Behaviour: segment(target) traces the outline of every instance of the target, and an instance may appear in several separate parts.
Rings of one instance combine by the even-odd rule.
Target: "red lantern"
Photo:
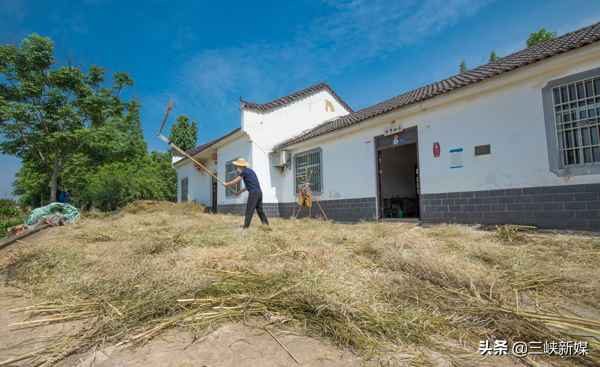
[[[203,171],[200,165],[206,166],[205,165],[205,164],[203,160],[197,160],[200,164],[199,166],[199,164],[194,163],[195,168],[196,166],[197,171],[201,171],[201,172]]]
[[[439,157],[440,155],[440,146],[438,142],[435,142],[433,145],[433,149],[434,157]]]
[[[217,163],[217,153],[213,153],[211,157],[212,159],[212,161],[213,159],[216,165]]]

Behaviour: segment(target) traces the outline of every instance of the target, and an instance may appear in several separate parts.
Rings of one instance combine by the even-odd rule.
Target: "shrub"
[[[5,199],[0,199],[0,215],[4,220],[9,219],[15,217],[19,215],[20,211],[17,205],[16,201],[12,200],[13,199],[3,198]]]

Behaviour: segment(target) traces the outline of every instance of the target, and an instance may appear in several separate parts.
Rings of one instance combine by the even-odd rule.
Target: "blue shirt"
[[[239,175],[243,180],[248,193],[262,193],[258,179],[255,172],[249,168],[245,168]]]

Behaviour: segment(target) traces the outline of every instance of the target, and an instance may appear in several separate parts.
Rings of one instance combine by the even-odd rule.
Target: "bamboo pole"
[[[167,119],[169,113],[174,104],[174,101],[171,100],[169,103],[166,113],[164,118],[160,129],[158,134],[161,134],[162,130]]]
[[[322,212],[326,220],[328,221],[328,219],[322,208],[316,198],[312,192],[312,191],[311,189],[311,194],[317,204]]]
[[[161,134],[157,134],[160,139],[164,141],[169,145],[188,158],[210,174],[210,175],[223,184],[224,182],[214,175],[199,162],[194,159],[178,147]],[[236,191],[231,188],[231,187],[227,186],[235,195]]]
[[[191,160],[199,166],[210,174],[210,175],[223,184],[225,183],[214,175],[199,162],[194,159],[189,155],[182,150],[161,134],[162,130],[167,119],[169,113],[175,101],[170,101],[164,118],[160,129],[157,135],[160,139],[164,141],[173,148]],[[236,191],[231,188],[232,187],[227,186],[235,195]]]
[[[310,174],[308,177],[307,184],[307,188],[309,191],[310,194],[310,178],[311,180],[313,169],[312,171],[311,169]],[[311,209],[312,205],[310,206],[309,207],[309,218],[313,219],[312,218]]]

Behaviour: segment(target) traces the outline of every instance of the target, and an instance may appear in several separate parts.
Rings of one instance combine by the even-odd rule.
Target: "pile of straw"
[[[172,327],[185,327],[197,338],[224,320],[257,318],[310,335],[327,336],[340,345],[352,348],[369,360],[433,366],[440,357],[457,365],[478,362],[477,346],[481,340],[505,339],[511,342],[588,340],[591,354],[585,357],[546,357],[562,365],[600,364],[599,323],[600,285],[600,238],[558,235],[546,236],[478,231],[467,227],[442,225],[426,229],[418,227],[408,228],[392,223],[364,223],[349,225],[306,219],[297,220],[271,219],[272,232],[257,224],[243,232],[241,216],[208,214],[192,204],[137,202],[106,218],[86,219],[70,227],[55,229],[25,255],[4,262],[4,269],[19,287],[27,289],[45,302],[14,312],[26,312],[24,323],[41,324],[86,318],[92,320],[80,331],[65,336],[44,348],[16,357],[33,365],[49,364],[108,342],[126,347],[146,342]],[[535,365],[534,357],[527,357],[524,362]]]

